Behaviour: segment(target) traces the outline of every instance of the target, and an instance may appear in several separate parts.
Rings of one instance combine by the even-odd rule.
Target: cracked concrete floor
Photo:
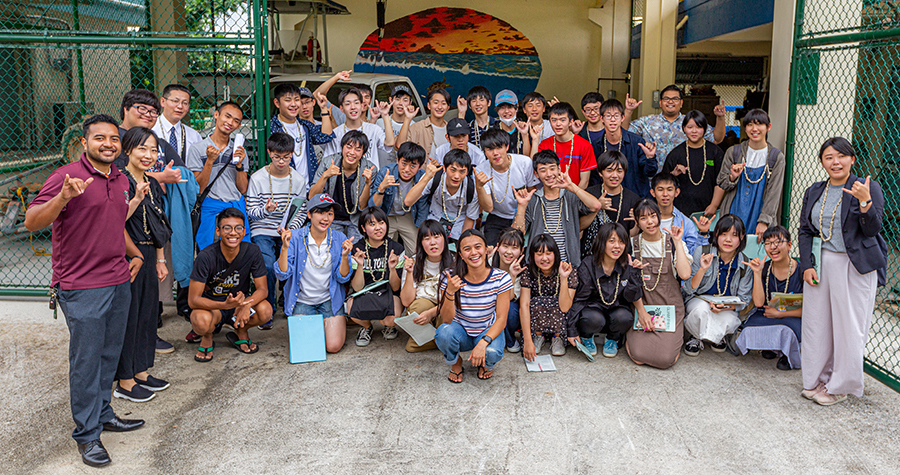
[[[437,351],[409,355],[404,350],[405,336],[386,342],[378,331],[367,349],[353,345],[357,327],[352,327],[345,349],[322,363],[289,365],[285,318],[278,318],[273,331],[251,330],[251,337],[262,345],[259,354],[241,355],[219,334],[213,363],[199,364],[192,360],[195,346],[182,341],[189,326],[169,308],[160,335],[176,344],[177,352],[159,356],[152,373],[173,383],[149,403],[139,404],[114,399],[113,406],[120,416],[147,419],[146,427],[131,433],[102,435],[116,473],[162,474],[199,473],[393,473],[587,473],[732,473],[779,474],[834,473],[897,474],[900,433],[900,395],[867,376],[866,395],[826,409],[800,397],[800,371],[778,372],[771,361],[752,354],[741,358],[705,351],[697,358],[682,357],[672,369],[663,371],[635,366],[625,355],[589,363],[573,351],[556,360],[558,372],[527,374],[520,355],[506,355],[489,381],[478,380],[470,366],[460,386],[446,381],[447,368]],[[51,474],[91,473],[95,470],[82,464],[70,435],[73,426],[68,405],[67,358],[68,335],[63,317],[54,321],[45,302],[0,302],[0,336],[8,349],[0,355],[0,403],[3,407],[0,435],[5,461],[1,472]]]

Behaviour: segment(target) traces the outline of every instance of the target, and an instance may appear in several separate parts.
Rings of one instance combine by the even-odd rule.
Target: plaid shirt
[[[682,123],[685,117],[683,113],[679,114],[672,123],[661,114],[650,115],[641,117],[631,122],[628,130],[642,136],[646,142],[653,142],[657,147],[656,157],[658,164],[658,170],[661,170],[669,152],[687,139],[682,129]],[[714,143],[713,127],[708,126],[704,139]]]

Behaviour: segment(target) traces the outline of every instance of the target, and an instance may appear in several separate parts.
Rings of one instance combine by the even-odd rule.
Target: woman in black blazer
[[[804,281],[804,296],[801,357],[804,388],[801,395],[822,405],[833,405],[846,399],[848,394],[863,396],[863,357],[874,308],[877,287],[885,284],[887,247],[880,234],[884,207],[884,197],[880,185],[869,177],[862,179],[850,172],[857,156],[849,141],[839,136],[825,141],[819,152],[820,162],[830,179],[812,184],[805,192],[800,220],[799,237],[801,268]],[[817,237],[821,244],[821,252],[814,256],[814,241]]]

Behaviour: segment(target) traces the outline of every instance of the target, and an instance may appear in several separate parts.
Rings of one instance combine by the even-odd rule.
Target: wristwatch
[[[493,337],[492,339],[489,335],[485,335],[481,338],[485,341],[489,344],[491,344],[493,341]]]
[[[869,200],[865,200],[867,201],[860,201],[860,207],[863,208],[867,207],[872,202]]]

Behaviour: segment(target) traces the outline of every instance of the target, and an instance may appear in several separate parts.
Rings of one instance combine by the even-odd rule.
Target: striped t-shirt
[[[246,199],[246,205],[251,235],[263,235],[279,237],[277,230],[292,199],[305,196],[306,192],[306,182],[296,170],[292,169],[287,177],[279,178],[271,177],[268,171],[268,167],[263,167],[252,175],[249,181]],[[292,229],[298,229],[306,217],[305,203],[303,208],[296,213],[293,220],[288,227]],[[272,212],[266,211],[265,207],[270,197],[276,205],[276,209]]]
[[[511,289],[513,285],[509,274],[504,271],[492,268],[487,279],[479,283],[473,283],[462,279],[465,284],[460,290],[460,306],[456,311],[454,320],[462,326],[470,336],[477,336],[494,323],[496,316],[496,304],[498,295]],[[443,278],[440,287],[442,292],[446,289],[447,281]]]
[[[562,201],[561,197],[554,200],[548,200],[542,197],[538,197],[543,205],[546,218],[546,225],[545,232],[553,237],[560,251],[560,260],[569,263],[566,246],[566,226],[562,222],[562,215],[561,211]]]

